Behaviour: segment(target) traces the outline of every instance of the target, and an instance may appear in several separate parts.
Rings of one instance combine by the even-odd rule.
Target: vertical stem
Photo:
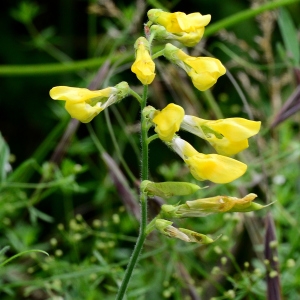
[[[147,235],[146,233],[147,221],[147,196],[143,193],[141,193],[140,196],[141,213],[140,224],[140,228],[139,235],[130,259],[122,282],[115,300],[122,300],[125,295],[132,273],[135,267],[137,262],[145,240]],[[141,141],[142,153],[141,176],[141,180],[148,180],[148,145],[147,140],[148,136],[148,132],[146,120],[143,115],[142,112],[145,107],[147,102],[148,87],[146,84],[144,87],[143,95],[141,103]]]
[[[148,178],[148,142],[147,144],[148,133],[147,124],[145,119],[142,113],[143,110],[146,106],[147,102],[148,86],[144,84],[144,88],[143,95],[141,105],[141,137],[142,157],[142,167],[141,165],[142,171],[141,180],[147,180]]]

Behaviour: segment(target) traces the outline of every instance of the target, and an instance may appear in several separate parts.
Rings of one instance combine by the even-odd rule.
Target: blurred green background
[[[208,119],[238,116],[262,121],[261,136],[250,140],[250,148],[237,157],[249,165],[247,174],[235,182],[223,186],[201,183],[211,187],[196,194],[195,198],[224,194],[239,196],[252,192],[258,194],[260,203],[276,202],[268,208],[255,214],[221,214],[195,220],[184,220],[178,225],[216,237],[223,234],[214,244],[205,246],[186,244],[168,239],[155,233],[149,237],[128,292],[129,299],[266,299],[267,279],[281,277],[281,293],[285,299],[299,299],[299,194],[300,187],[299,106],[299,23],[300,5],[298,1],[272,11],[266,10],[261,14],[233,20],[232,24],[209,29],[226,18],[274,2],[261,0],[245,1],[231,0],[191,1],[109,1],[3,1],[0,17],[1,44],[0,51],[0,160],[1,174],[0,197],[0,263],[20,252],[35,249],[48,251],[49,258],[40,253],[32,253],[21,256],[0,267],[0,299],[113,299],[138,233],[138,223],[133,213],[138,210],[137,195],[137,182],[139,178],[139,107],[131,97],[101,113],[90,125],[70,123],[70,119],[61,102],[50,100],[49,91],[53,86],[62,85],[87,87],[98,73],[97,88],[112,86],[125,79],[135,91],[141,93],[142,89],[130,68],[134,58],[133,43],[143,32],[147,9],[162,8],[170,11],[199,12],[212,15],[212,20],[207,29],[208,34],[198,46],[186,51],[195,56],[205,55],[218,57],[229,71],[222,77],[210,92],[202,93],[196,90],[179,70],[162,59],[157,63],[157,76],[150,88],[149,103],[159,109],[172,102],[182,105],[187,113]],[[156,139],[150,146],[150,173],[153,180],[188,180],[196,183],[176,155]],[[275,223],[277,242],[273,243],[272,263],[266,261],[264,253],[266,236],[263,227],[268,210]],[[69,141],[57,159],[52,157],[67,128],[75,129]],[[212,153],[212,147],[186,133],[181,135],[204,153]],[[97,147],[96,138],[117,164],[112,168]],[[159,208],[159,200],[150,200],[150,211],[154,216]],[[126,184],[114,176],[118,167],[123,172]],[[284,109],[286,101],[291,101],[288,115]],[[129,167],[131,175],[127,173],[122,158]],[[171,199],[172,205],[184,199]]]

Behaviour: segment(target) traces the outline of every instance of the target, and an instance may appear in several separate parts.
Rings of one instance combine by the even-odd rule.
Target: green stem
[[[140,199],[141,209],[140,228],[139,235],[135,246],[130,259],[122,282],[115,300],[122,300],[125,295],[132,273],[135,267],[142,249],[144,243],[147,235],[146,233],[147,223],[147,195],[141,192]],[[148,179],[148,148],[147,137],[148,133],[147,122],[146,118],[143,116],[142,112],[145,107],[147,102],[148,87],[149,86],[145,85],[141,105],[141,142],[142,150],[141,181]]]
[[[89,68],[97,68],[107,60],[108,56],[102,56],[102,57],[72,62],[63,64],[59,63],[55,63],[38,65],[4,65],[0,66],[0,76],[14,76],[18,75],[25,76],[31,75],[52,74],[72,72],[82,69]],[[259,14],[265,11],[271,10],[283,6],[299,2],[300,0],[279,0],[281,1],[269,2],[256,8],[251,8],[238,13],[217,22],[207,27],[204,34],[205,37],[209,37],[217,32],[222,29],[226,29],[243,21],[254,17]],[[112,62],[119,60],[120,56],[124,56],[124,53],[114,53],[112,58]],[[133,57],[133,54],[129,54],[125,61],[132,61]]]
[[[131,89],[129,89],[129,94],[131,95],[138,100],[140,104],[142,103],[142,99],[136,92]]]
[[[136,182],[136,179],[134,175],[131,171],[128,165],[124,159],[121,152],[117,139],[114,133],[109,115],[107,110],[105,110],[104,113],[108,129],[110,135],[114,146],[117,154],[118,158],[119,159],[127,174],[130,178],[133,183]]]
[[[165,49],[161,50],[155,53],[151,56],[152,60],[153,60],[159,57],[164,55],[164,50]]]
[[[219,119],[224,119],[223,114],[214,97],[211,91],[212,90],[207,90],[203,92],[203,94],[205,98],[208,103],[208,104],[214,113],[218,120]]]
[[[147,103],[148,87],[147,85],[144,85],[143,95],[142,99],[141,108],[141,136],[142,156],[142,176],[141,180],[147,180],[148,178],[148,145],[147,141],[148,137],[148,130],[147,121],[145,117],[143,115],[143,110],[146,106]]]
[[[155,134],[151,136],[147,139],[147,143],[150,144],[150,142],[151,142],[156,139],[159,138],[158,134]]]
[[[147,235],[152,232],[155,228],[155,222],[156,220],[161,218],[161,216],[159,213],[155,218],[154,217],[148,225],[147,224],[146,233]]]
[[[265,4],[255,8],[251,8],[235,14],[231,16],[217,22],[213,24],[208,26],[205,30],[204,36],[207,37],[212,35],[222,29],[228,28],[247,19],[248,19],[252,18],[265,11],[272,10],[277,8],[283,6],[295,3],[300,1],[300,0],[278,0],[280,1],[269,2]]]

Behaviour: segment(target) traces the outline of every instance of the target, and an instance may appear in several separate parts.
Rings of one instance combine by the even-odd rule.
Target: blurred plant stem
[[[222,112],[216,101],[216,100],[213,95],[211,91],[212,90],[207,90],[203,92],[203,95],[211,109],[212,113],[213,111],[217,119],[223,119],[224,117]]]
[[[106,55],[102,57],[70,62],[57,63],[33,65],[4,65],[0,66],[0,76],[26,76],[31,75],[52,74],[73,72],[81,69],[88,68],[96,68],[104,62],[107,59]],[[219,21],[209,26],[205,31],[205,37],[209,37],[217,32],[222,29],[228,28],[250,18],[252,18],[261,13],[270,10],[287,5],[299,2],[300,0],[278,0],[280,1],[269,2],[258,7],[254,8],[250,8]],[[112,58],[112,62],[116,61],[122,56],[127,55],[123,53],[117,54],[115,53]],[[133,54],[127,54],[128,56],[126,60],[131,61],[133,57]]]
[[[117,295],[115,300],[120,300],[124,297],[133,271],[137,262],[147,235],[146,231],[147,225],[147,194],[140,192],[140,201],[141,209],[140,226],[139,235],[130,259],[126,269],[125,274]],[[146,118],[143,115],[143,109],[146,107],[148,91],[148,86],[144,85],[143,95],[141,103],[141,142],[142,152],[141,156],[142,160],[141,165],[141,180],[148,180],[148,141],[147,143],[148,135],[148,131]]]
[[[266,3],[260,6],[254,8],[250,8],[246,10],[242,11],[224,19],[217,22],[209,26],[208,27],[205,31],[204,36],[207,37],[219,31],[219,30],[227,28],[237,24],[238,23],[245,20],[256,16],[266,11],[276,9],[276,8],[295,3],[299,2],[300,0],[278,0],[280,1],[275,1]]]

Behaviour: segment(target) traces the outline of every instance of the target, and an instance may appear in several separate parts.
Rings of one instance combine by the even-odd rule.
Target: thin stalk
[[[155,224],[156,220],[161,218],[161,216],[159,213],[155,218],[154,217],[148,225],[147,224],[146,233],[147,235],[151,233],[155,228]]]
[[[212,90],[207,90],[203,92],[203,95],[208,103],[208,104],[218,119],[222,119],[224,118],[223,114],[214,97],[211,91]]]
[[[122,300],[125,295],[132,273],[135,267],[137,262],[147,235],[146,233],[147,223],[147,195],[141,192],[140,196],[141,214],[139,235],[137,241],[126,269],[125,274],[117,295],[115,300]],[[142,112],[145,107],[147,102],[148,86],[145,85],[141,105],[141,143],[142,149],[141,180],[148,180],[148,146],[147,139],[148,131],[146,119],[143,115]]]
[[[140,104],[142,103],[142,99],[134,90],[130,89],[129,90],[129,94],[131,95],[138,100]]]
[[[158,134],[155,134],[151,136],[147,139],[147,143],[150,144],[150,142],[151,142],[156,139],[159,138]]]
[[[155,53],[151,56],[152,60],[153,60],[161,56],[164,56],[164,50],[165,49],[161,50]]]
[[[267,2],[267,3],[255,8],[250,8],[223,19],[213,24],[208,26],[205,31],[204,36],[207,37],[219,31],[219,30],[228,28],[241,22],[254,17],[264,12],[264,11],[273,10],[279,7],[299,2],[300,0],[278,0],[280,1]]]
[[[54,74],[72,72],[82,69],[89,68],[98,68],[103,62],[107,60],[107,56],[104,56],[95,58],[78,61],[71,62],[66,64],[57,63],[28,65],[0,65],[0,76],[32,76]],[[248,19],[252,18],[261,13],[265,11],[271,10],[283,6],[299,2],[300,0],[278,0],[280,1],[269,2],[256,8],[250,8],[241,12],[235,14],[219,21],[207,27],[204,34],[205,37],[208,37],[214,34],[220,30],[228,28]],[[124,53],[113,53],[112,63],[121,57],[119,56],[124,56]],[[132,54],[126,56],[126,61],[132,61],[134,55]],[[151,0],[152,3],[155,0]]]
[[[117,139],[114,133],[109,115],[107,110],[104,111],[106,121],[111,138],[117,154],[118,158],[123,166],[125,171],[130,178],[132,182],[136,182],[136,179],[134,175],[131,171],[128,165],[124,159],[121,152]]]

